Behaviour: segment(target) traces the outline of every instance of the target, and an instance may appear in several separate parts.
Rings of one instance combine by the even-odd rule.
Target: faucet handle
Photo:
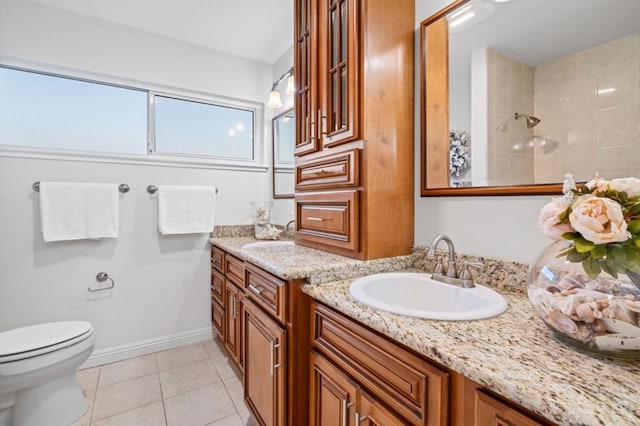
[[[485,265],[481,263],[471,262],[464,261],[459,274],[459,278],[463,281],[462,286],[465,287],[473,287],[475,286],[473,277],[469,269],[470,267],[481,270],[484,269]]]
[[[444,266],[442,256],[438,255],[437,257],[436,255],[436,263],[434,269],[433,274],[440,274],[444,275],[446,271]]]

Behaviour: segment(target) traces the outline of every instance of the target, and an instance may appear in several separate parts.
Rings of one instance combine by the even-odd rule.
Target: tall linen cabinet
[[[296,195],[296,243],[360,259],[371,259],[408,254],[413,244],[414,220],[414,116],[414,0],[295,0],[295,38],[294,43],[296,130]]]

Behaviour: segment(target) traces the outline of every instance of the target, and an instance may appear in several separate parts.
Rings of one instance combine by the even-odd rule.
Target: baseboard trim
[[[119,361],[168,349],[212,339],[214,335],[211,327],[205,327],[171,335],[136,342],[129,344],[102,349],[94,351],[87,361],[80,366],[80,369],[89,368]]]

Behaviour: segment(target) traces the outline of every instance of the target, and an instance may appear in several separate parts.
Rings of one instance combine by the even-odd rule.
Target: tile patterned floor
[[[206,341],[93,368],[82,370],[77,373],[77,379],[84,392],[89,409],[73,426],[251,426],[255,423],[243,401],[241,375],[217,340]]]

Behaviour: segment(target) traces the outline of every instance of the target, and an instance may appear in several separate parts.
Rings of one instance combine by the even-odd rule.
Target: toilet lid
[[[39,354],[49,352],[45,349],[57,350],[62,344],[80,340],[78,337],[91,334],[92,330],[91,323],[84,321],[60,321],[40,324],[19,328],[0,333],[0,363],[4,357],[15,358],[16,355],[24,355],[19,358],[33,355],[32,352],[37,351]]]

